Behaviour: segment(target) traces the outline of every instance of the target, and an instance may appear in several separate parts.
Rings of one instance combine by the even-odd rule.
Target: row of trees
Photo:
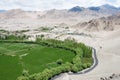
[[[8,35],[0,35],[0,40],[25,40],[29,38],[29,36],[23,35],[19,35],[12,34]]]
[[[54,68],[49,69],[45,69],[43,72],[35,74],[28,76],[24,76],[18,77],[18,79],[16,80],[48,80],[54,76],[64,72],[68,72],[71,71],[72,64],[67,62],[67,63],[61,65],[61,66]]]

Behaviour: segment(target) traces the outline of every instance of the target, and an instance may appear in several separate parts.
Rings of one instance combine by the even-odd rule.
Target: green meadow
[[[68,62],[72,62],[72,60],[75,56],[75,54],[70,51],[62,49],[50,47],[39,45],[41,44],[34,44],[30,43],[32,44],[22,43],[10,43],[0,42],[0,80],[16,80],[17,78],[18,77],[22,75],[24,71],[27,71],[29,75],[36,73],[42,72],[43,70],[47,68],[48,69],[55,68],[53,67],[58,67],[60,64],[57,63],[58,60],[62,60],[62,63]]]

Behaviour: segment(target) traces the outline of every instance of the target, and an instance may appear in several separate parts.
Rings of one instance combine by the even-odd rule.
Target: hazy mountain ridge
[[[71,12],[80,12],[84,10],[86,8],[82,7],[76,6],[68,10]]]
[[[76,6],[70,9],[66,10],[55,10],[57,9],[47,11],[47,13],[42,16],[41,15],[42,19],[44,15],[44,18],[53,18],[51,19],[58,18],[56,19],[63,18],[74,18],[72,17],[77,18],[81,18],[82,16],[83,20],[85,18],[86,20],[86,17],[91,17],[91,20],[93,18],[97,18],[102,17],[107,15],[108,16],[119,13],[120,11],[120,9],[116,7],[106,4],[101,6],[95,7],[89,7],[87,8]]]
[[[5,12],[0,14],[0,18],[4,19],[15,18],[29,18],[26,14],[26,12],[20,9],[13,9],[11,10],[5,11]]]
[[[101,13],[105,14],[105,13],[109,14],[110,11],[111,14],[115,14],[116,12],[120,12],[119,8],[108,4],[106,4],[104,5],[95,7],[93,6],[86,8],[77,6],[70,9],[69,11],[75,12],[79,12],[87,10],[89,10]]]
[[[6,12],[6,10],[0,10],[0,13]]]
[[[81,18],[85,19],[89,17],[92,19],[93,18],[97,18],[107,16],[109,16],[120,12],[120,8],[118,8],[107,4],[105,5],[104,5],[96,7],[92,6],[87,8],[76,6],[70,9],[57,10],[55,9],[50,10],[41,12],[42,11],[25,11],[20,9],[16,9],[5,11],[3,12],[5,13],[0,13],[0,18],[4,18],[2,19],[7,18],[29,18],[44,19],[75,19],[77,20]]]
[[[50,24],[54,25],[64,23],[68,25],[68,26],[75,25],[72,27],[80,28],[78,29],[83,29],[89,31],[112,31],[117,28],[116,27],[120,26],[120,15],[117,13],[120,13],[120,8],[118,8],[107,4],[105,5],[104,5],[96,7],[92,6],[87,8],[76,6],[70,9],[57,10],[55,9],[50,10],[46,11],[26,11],[19,9],[14,9],[2,12],[1,14],[0,12],[0,19],[11,20],[11,19],[18,20],[18,22],[16,21],[17,24],[20,24],[20,26],[23,26],[19,23],[19,18],[21,22],[21,20],[25,20],[25,18],[27,23],[27,20],[29,24],[29,20],[32,21],[36,21],[37,26],[44,23],[46,26]]]

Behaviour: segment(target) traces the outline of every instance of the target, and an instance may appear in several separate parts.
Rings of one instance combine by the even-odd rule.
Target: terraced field
[[[47,68],[48,69],[59,66],[60,65],[56,63],[57,60],[62,59],[63,61],[63,63],[68,62],[72,62],[72,60],[75,56],[75,54],[67,50],[56,48],[55,48],[44,46],[38,44],[34,44],[18,43],[8,43],[0,42],[0,80],[16,80],[16,78],[22,75],[23,71],[28,71],[29,74],[33,74],[36,73],[41,72],[45,69]]]

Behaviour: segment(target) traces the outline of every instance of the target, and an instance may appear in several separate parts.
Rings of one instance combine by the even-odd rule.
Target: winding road
[[[98,61],[96,53],[96,49],[94,48],[92,48],[93,52],[92,55],[93,61],[93,65],[89,68],[83,70],[77,73],[67,73],[70,75],[76,74],[74,75],[84,74],[89,72],[95,68],[98,64]]]
[[[83,70],[77,73],[73,73],[71,72],[67,74],[71,75],[78,75],[87,73],[91,71],[97,66],[99,61],[98,61],[96,53],[96,49],[92,47],[92,51],[93,51],[92,55],[93,61],[93,65],[89,68]],[[55,80],[61,76],[56,76],[51,79],[51,80]]]

